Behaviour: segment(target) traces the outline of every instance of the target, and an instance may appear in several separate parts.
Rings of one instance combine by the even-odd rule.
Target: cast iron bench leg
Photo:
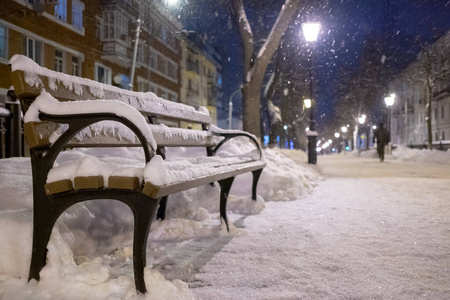
[[[32,255],[31,259],[29,276],[28,280],[35,279],[40,281],[40,272],[46,264],[47,252],[47,245],[49,241],[53,227],[59,215],[51,214],[50,210],[42,209],[47,211],[44,213],[36,213],[36,209],[33,218],[34,218],[33,225],[33,238]]]
[[[252,171],[253,176],[252,193],[252,200],[256,201],[257,195],[257,186],[262,170],[261,168],[260,170],[258,170]]]
[[[133,248],[133,262],[136,290],[143,294],[147,292],[144,277],[144,269],[146,265],[146,252],[148,236],[150,230],[150,226],[154,216],[155,216],[160,199],[150,199],[144,195],[141,194],[133,210],[135,221]]]
[[[231,177],[226,179],[218,181],[220,186],[220,215],[221,219],[223,219],[226,225],[227,229],[228,233],[229,232],[229,228],[227,214],[226,209],[229,192],[234,179],[234,177]]]
[[[167,206],[168,196],[163,196],[160,201],[159,206],[157,213],[157,220],[165,220],[166,216],[166,212]]]

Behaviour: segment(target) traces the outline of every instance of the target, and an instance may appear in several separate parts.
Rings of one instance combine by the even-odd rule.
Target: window
[[[103,13],[102,40],[120,40],[124,42],[128,42],[128,20],[125,15],[118,11],[104,11]]]
[[[41,63],[41,42],[27,37],[24,37],[24,51],[25,55],[33,60],[38,64],[40,65]]]
[[[62,21],[67,22],[67,0],[58,0],[58,3],[55,5],[54,14],[56,18]]]
[[[148,92],[152,90],[150,82],[148,80],[138,77],[138,92]]]
[[[157,56],[155,52],[154,51],[150,51],[150,67],[155,69],[156,67],[156,60]]]
[[[8,41],[7,34],[7,30],[5,27],[1,26],[0,27],[0,58],[8,59],[6,58],[8,58],[7,47],[8,49],[7,42]]]
[[[445,140],[445,131],[442,131],[442,134],[441,139],[444,140]]]
[[[165,58],[160,55],[158,55],[157,60],[157,69],[160,73],[165,74],[166,72],[166,62]]]
[[[441,119],[444,119],[445,117],[445,107],[443,106],[441,106]]]
[[[99,64],[96,63],[95,68],[95,80],[99,82],[107,84],[111,84],[111,68],[107,67],[103,65]]]
[[[76,29],[81,30],[83,29],[83,19],[84,3],[83,3],[78,0],[72,0],[72,24]]]
[[[167,75],[171,78],[176,80],[177,78],[177,65],[171,62],[168,62],[167,65]]]
[[[55,71],[59,72],[63,72],[64,61],[63,58],[63,52],[59,50],[55,50]]]
[[[71,74],[75,76],[80,76],[80,67],[79,58],[74,56],[72,56],[72,70]]]

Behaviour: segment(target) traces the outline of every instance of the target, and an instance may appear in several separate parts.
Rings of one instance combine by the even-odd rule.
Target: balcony
[[[122,67],[129,68],[131,64],[131,58],[127,56],[127,52],[128,48],[121,43],[122,42],[112,40],[114,41],[109,41],[103,42],[103,48],[102,59],[118,65]]]

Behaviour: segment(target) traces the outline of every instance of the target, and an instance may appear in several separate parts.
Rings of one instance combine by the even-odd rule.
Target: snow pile
[[[421,150],[417,149],[413,149],[403,145],[397,145],[392,151],[392,155],[388,155],[386,150],[385,153],[385,159],[388,160],[409,161],[412,162],[422,162],[436,164],[450,164],[450,151],[431,150],[425,149]],[[356,150],[349,152],[341,153],[338,155],[347,155],[350,157],[379,158],[377,152],[375,148],[364,151],[360,151]]]
[[[321,180],[314,166],[307,166],[307,155],[302,151],[297,150],[275,149],[267,148],[264,153],[267,165],[262,174],[258,192],[265,199],[269,199],[272,201],[284,201],[296,199],[299,196],[303,196],[315,186],[317,181]]]
[[[245,231],[232,225],[236,220],[248,214],[258,214],[265,208],[265,201],[298,199],[298,195],[303,195],[314,186],[319,177],[316,171],[305,163],[307,157],[303,152],[268,149],[263,152],[267,165],[260,178],[257,201],[251,201],[252,174],[240,175],[234,182],[227,205],[230,221],[230,234],[219,219],[219,186],[207,185],[170,196],[168,203],[167,220],[154,222],[150,231],[145,279],[150,293],[143,295],[136,295],[132,267],[133,215],[128,207],[119,201],[103,200],[88,201],[73,206],[62,215],[55,226],[48,248],[48,263],[41,273],[41,282],[27,281],[32,239],[32,211],[31,172],[28,158],[0,159],[0,254],[0,299],[171,299],[194,299],[187,284],[179,280],[166,280],[157,267],[167,268],[165,263],[157,260],[169,250],[165,248],[167,242],[183,245],[185,241],[216,236],[243,236]],[[143,164],[143,150],[135,149],[112,148],[108,149],[96,149],[74,150],[63,152],[57,160],[59,165],[94,154],[112,160],[120,158],[108,157],[120,154],[124,163],[132,164]],[[220,159],[232,159],[226,156],[237,153],[254,152],[254,146],[249,146],[241,139],[232,139],[218,154]],[[167,157],[184,156],[195,156],[196,152],[204,154],[205,148],[168,148]]]
[[[443,164],[450,165],[450,151],[429,150],[427,149],[422,150],[416,149],[412,149],[401,145],[392,151],[392,158],[396,160],[405,161],[424,162],[428,163]]]

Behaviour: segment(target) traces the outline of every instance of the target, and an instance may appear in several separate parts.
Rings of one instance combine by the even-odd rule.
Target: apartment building
[[[181,56],[180,43],[176,33],[182,28],[164,9],[161,3],[154,1],[147,2],[126,0],[2,0],[0,6],[2,12],[0,20],[0,98],[4,103],[6,93],[11,84],[9,77],[8,59],[16,53],[26,55],[41,65],[50,69],[87,78],[128,89],[130,85],[132,70],[134,74],[132,88],[136,91],[151,91],[169,100],[178,101],[181,86],[179,68]],[[137,28],[140,27],[136,62],[133,65],[133,57]]]
[[[220,102],[222,90],[222,63],[221,58],[217,51],[205,43],[200,36],[195,33],[184,33],[181,43],[182,53],[182,59],[181,66],[182,74],[181,102],[193,106],[197,109],[202,106],[209,110],[213,123],[217,125],[217,110],[218,102]],[[187,128],[193,128],[194,124],[182,124]]]
[[[402,144],[413,146],[422,146],[427,143],[428,138],[427,127],[427,107],[428,99],[431,99],[431,122],[432,140],[435,148],[441,143],[450,143],[450,30],[433,44],[428,46],[418,55],[417,60],[412,63],[390,83],[389,87],[390,91],[396,94],[394,105],[391,110],[391,134],[393,143]]]

